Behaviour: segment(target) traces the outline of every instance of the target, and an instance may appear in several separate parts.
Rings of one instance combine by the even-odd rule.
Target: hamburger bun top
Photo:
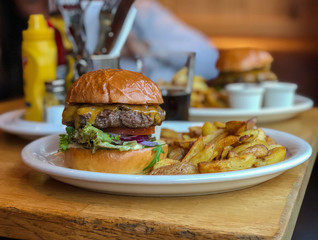
[[[66,101],[68,103],[85,103],[108,104],[118,103],[127,104],[162,104],[163,102],[161,91],[155,83],[147,77],[140,73],[119,69],[100,69],[100,70],[89,72],[83,75],[73,83],[67,94]]]
[[[266,66],[270,64],[273,60],[273,58],[269,52],[261,50],[248,48],[235,48],[233,49],[228,49],[220,50],[220,54],[216,66],[220,72],[240,72],[249,71],[254,69],[258,69]]]

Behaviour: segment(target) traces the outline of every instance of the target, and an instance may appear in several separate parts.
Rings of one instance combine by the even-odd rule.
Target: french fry
[[[178,132],[175,131],[167,128],[162,128],[161,130],[160,137],[163,138],[181,139],[182,139],[182,133]]]
[[[226,146],[223,150],[221,155],[221,159],[226,159],[227,158],[229,153],[233,148],[233,146]]]
[[[247,123],[244,121],[228,121],[230,122],[226,122],[225,127],[231,135],[232,134],[241,134],[239,133],[243,132],[247,130]]]
[[[150,175],[182,175],[197,174],[199,173],[198,168],[198,167],[189,162],[178,162],[173,164],[160,167],[160,168],[155,169],[150,172]]]
[[[173,164],[180,162],[180,161],[173,159],[167,158],[165,158],[160,160],[153,166],[153,170],[161,167]]]
[[[197,138],[191,138],[187,139],[183,139],[181,140],[177,139],[170,144],[173,147],[180,147],[186,149],[190,149],[192,146],[197,140]]]
[[[216,158],[219,159],[222,153],[224,148],[233,144],[237,142],[238,142],[239,138],[238,136],[231,135],[223,138],[221,138],[216,142],[215,143],[212,141],[208,144],[198,153],[189,160],[189,162],[191,162],[196,165],[200,162],[211,161]]]
[[[203,138],[201,135],[194,143],[186,155],[182,160],[182,162],[189,162],[189,160],[197,154],[203,149],[205,144],[204,143]]]
[[[229,135],[229,134],[226,129],[220,129],[218,130],[212,134],[209,135],[204,137],[204,143],[207,144],[212,144]]]
[[[175,139],[171,138],[165,138],[169,140],[169,151],[167,159],[161,161],[156,164],[152,174],[158,175],[177,174],[189,174],[190,172],[197,173],[198,170],[201,173],[207,173],[228,171],[232,171],[254,167],[258,167],[279,162],[285,159],[286,155],[286,148],[276,143],[274,139],[266,135],[262,128],[256,128],[256,117],[245,121],[230,121],[225,123],[217,122],[207,122],[201,127],[196,126],[189,128],[188,133],[179,133],[172,131],[164,131],[163,135],[167,137],[175,137]],[[187,170],[180,169],[181,166],[187,168]]]
[[[218,129],[221,128],[225,128],[226,126],[226,124],[218,121],[216,121],[213,123]]]
[[[200,136],[201,134],[202,136],[202,127],[200,126],[191,126],[193,127],[189,127],[189,134],[191,138],[195,138],[196,136],[196,138]]]
[[[234,135],[230,135],[225,137],[220,139],[220,140],[215,143],[215,149],[213,153],[210,157],[208,161],[212,161],[214,159],[220,159],[221,157],[222,151],[223,153],[224,148],[232,145],[238,142],[239,140],[239,136]]]
[[[236,152],[232,151],[232,149],[228,152],[227,157],[227,159],[239,156],[240,155]]]
[[[268,146],[268,150],[271,150],[278,147],[282,147],[282,145],[278,144],[273,144]]]
[[[257,129],[259,132],[256,138],[255,137],[255,141],[264,141],[266,146],[268,145],[266,141],[266,135],[264,131],[262,130],[264,129],[258,128]]]
[[[217,127],[212,123],[207,121],[207,123],[206,121],[202,127],[202,135],[205,136],[212,134],[217,131]]]
[[[177,148],[173,148],[170,152],[169,150],[168,157],[168,158],[176,160],[180,160],[179,161],[185,156],[185,149],[180,147],[175,147]]]
[[[227,159],[221,160],[216,160],[209,162],[201,162],[198,164],[198,168],[200,173],[209,173],[222,172],[239,170],[251,168],[255,163],[256,161],[256,157],[252,154],[245,154],[247,155],[242,155],[235,157]]]
[[[285,159],[286,155],[286,148],[282,146],[281,146],[271,149],[266,157],[264,157],[264,159],[257,161],[255,164],[256,167],[264,166],[276,163],[281,161]]]
[[[247,130],[252,129],[256,126],[257,120],[257,119],[258,118],[254,117],[250,119],[249,119],[246,121],[247,125]]]
[[[239,136],[241,136],[240,141],[242,143],[246,143],[256,141],[264,141],[266,143],[266,147],[268,145],[266,139],[266,135],[264,131],[260,128],[256,128],[258,129],[250,129],[240,133]]]
[[[223,97],[222,99],[220,92],[213,88],[208,88],[206,92],[205,90],[205,105],[208,107],[221,108],[225,108],[228,106],[227,101],[224,101]]]
[[[215,156],[217,152],[215,152],[216,145],[214,144],[208,144],[210,145],[206,145],[204,148],[191,158],[188,161],[195,165],[196,165],[201,162],[209,161],[212,158],[210,157],[215,157]]]
[[[265,139],[269,146],[270,145],[274,145],[278,143],[272,138],[273,137],[268,136],[267,135]]]
[[[249,147],[246,149],[240,152],[239,155],[243,155],[251,153],[252,154],[256,156],[256,158],[263,158],[268,154],[268,150],[266,146],[262,144],[256,144],[256,145]]]
[[[247,149],[248,148],[249,148],[258,144],[261,144],[267,146],[267,143],[264,141],[257,140],[257,142],[255,139],[255,141],[244,143],[234,147],[231,151],[239,154],[241,152]]]
[[[239,136],[241,137],[240,140],[241,143],[245,143],[254,141],[256,139],[260,132],[258,129],[250,129],[240,133]]]

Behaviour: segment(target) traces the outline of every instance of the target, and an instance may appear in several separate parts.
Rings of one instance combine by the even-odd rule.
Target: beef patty
[[[88,121],[92,123],[92,125],[98,128],[103,129],[111,127],[139,128],[147,128],[153,125],[160,125],[164,118],[165,112],[158,106],[145,107],[146,110],[141,111],[138,107],[138,111],[134,107],[123,105],[119,105],[111,108],[107,107],[103,108],[99,106],[99,110],[96,112],[97,107],[91,107],[81,108],[86,110],[79,111],[70,109],[65,111],[73,112],[72,118],[68,117],[65,117],[66,114],[63,113],[63,124],[70,126],[75,126],[77,121],[78,127],[84,127]],[[76,114],[73,113],[76,111]]]

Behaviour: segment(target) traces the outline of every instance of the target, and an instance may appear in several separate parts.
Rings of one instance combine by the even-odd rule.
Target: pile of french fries
[[[256,127],[256,118],[245,121],[230,121],[225,123],[219,122],[205,122],[203,126],[190,127],[189,132],[185,133],[175,132],[174,130],[162,128],[161,133],[161,139],[165,140],[169,146],[169,150],[167,158],[161,160],[155,164],[149,175],[182,175],[187,174],[210,173],[233,171],[263,166],[276,163],[285,159],[286,155],[286,147],[279,144],[272,138],[266,135],[264,131],[260,128]]]
[[[215,88],[208,86],[205,79],[199,76],[194,76],[193,79],[192,91],[191,96],[190,105],[191,107],[200,108],[228,108],[229,106],[228,101],[228,97],[225,91],[223,90],[218,90]]]
[[[215,88],[208,86],[207,82],[202,76],[195,75],[193,78],[192,89],[190,101],[190,106],[196,108],[229,108],[228,100],[228,96],[224,90],[218,90]],[[161,79],[159,79],[157,83],[159,87],[180,86],[187,86],[188,70],[186,66],[177,71],[172,78],[172,82],[167,82]]]

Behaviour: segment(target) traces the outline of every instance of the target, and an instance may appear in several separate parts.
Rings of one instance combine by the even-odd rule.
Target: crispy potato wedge
[[[249,148],[258,144],[259,144],[263,145],[267,147],[267,143],[264,141],[256,140],[254,141],[245,143],[235,146],[231,151],[239,154],[241,152],[247,149],[248,148]]]
[[[236,152],[232,151],[233,147],[228,153],[227,155],[227,159],[239,156],[240,155]]]
[[[257,122],[257,118],[256,117],[252,117],[254,118],[249,119],[246,121],[247,125],[247,130],[255,128]]]
[[[227,101],[224,100],[226,99],[223,99],[220,93],[220,92],[213,88],[208,88],[208,89],[205,93],[205,105],[208,107],[220,108],[224,108],[228,107],[228,105]]]
[[[273,144],[268,146],[268,150],[271,150],[278,147],[284,147],[282,145],[278,144]]]
[[[154,165],[152,170],[165,166],[171,165],[176,163],[180,162],[180,161],[173,159],[167,158],[165,158],[160,160]]]
[[[212,159],[217,159],[221,158],[221,153],[222,155],[223,150],[226,146],[230,146],[238,141],[239,137],[234,135],[230,135],[223,138],[221,138],[216,142],[215,143],[212,141],[204,147],[201,151],[191,158],[190,157],[189,162],[191,162],[195,165],[196,165],[200,162],[206,162],[214,160]]]
[[[226,124],[218,121],[216,121],[213,123],[218,129],[223,128],[227,127],[226,126]]]
[[[239,170],[251,168],[255,163],[256,161],[256,157],[252,154],[244,154],[246,155],[242,155],[235,157],[231,158],[222,160],[216,160],[209,162],[201,162],[198,164],[198,168],[200,173],[209,173],[222,172]]]
[[[160,137],[163,138],[179,139],[182,139],[182,133],[174,131],[174,130],[169,129],[165,128],[161,128],[161,130]]]
[[[201,135],[194,143],[186,155],[182,160],[184,162],[189,162],[191,158],[195,156],[197,154],[203,149],[205,145],[203,139],[203,138]]]
[[[257,167],[264,166],[276,163],[284,160],[286,156],[287,151],[285,147],[281,146],[274,148],[270,150],[267,156],[266,156],[262,159],[256,162],[255,165]]]
[[[180,161],[174,159],[166,158],[162,158],[164,159],[160,159],[153,167],[152,170],[165,166],[174,164],[180,162]]]
[[[202,135],[202,127],[200,126],[191,126],[193,127],[189,127],[189,136],[192,138],[197,138]]]
[[[208,162],[213,156],[213,158],[219,153],[215,151],[216,145],[217,144],[208,144],[210,145],[206,145],[204,148],[191,158],[188,161],[195,165],[196,165],[200,162]]]
[[[225,128],[227,129],[229,133],[234,135],[235,134],[241,134],[239,133],[243,132],[247,130],[247,123],[244,121],[229,121],[224,125],[226,125]]]
[[[148,174],[152,175],[180,175],[197,174],[199,173],[198,168],[198,167],[189,162],[178,162],[173,164],[164,166],[161,167],[153,170]]]
[[[250,142],[255,140],[260,133],[259,129],[250,129],[240,133],[239,136],[241,137],[240,140],[241,143],[245,143]]]
[[[234,144],[238,142],[239,140],[239,136],[234,135],[230,135],[221,139],[215,143],[215,149],[213,153],[210,157],[209,161],[210,161],[214,159],[220,159],[221,157],[221,155],[224,149],[225,148]]]
[[[219,129],[213,133],[203,137],[204,143],[205,144],[207,144],[211,142],[211,141],[215,142],[219,139],[227,136],[228,134],[228,132],[224,129]]]
[[[207,123],[206,121],[202,127],[202,135],[205,136],[212,134],[217,131],[217,127],[212,123],[207,121]]]
[[[176,140],[172,142],[171,142],[170,146],[173,147],[180,147],[186,149],[190,149],[192,146],[197,140],[197,138],[188,138],[190,139]]]
[[[224,148],[221,155],[221,159],[226,159],[227,158],[229,153],[233,148],[233,146],[228,146],[224,147]]]
[[[262,128],[256,128],[256,118],[252,118],[246,121],[230,121],[225,123],[217,122],[206,122],[202,127],[198,126],[190,127],[188,133],[181,133],[167,129],[163,129],[162,135],[169,145],[169,150],[167,158],[158,162],[154,167],[151,174],[158,175],[191,174],[190,172],[197,173],[202,173],[231,171],[268,165],[284,160],[286,156],[286,148],[276,143],[274,139],[266,135]],[[181,167],[187,168],[182,171]]]
[[[266,146],[262,144],[256,144],[256,145],[249,147],[239,153],[239,155],[251,154],[255,155],[256,158],[265,158],[263,157],[267,156],[268,152],[269,152]]]
[[[268,136],[267,135],[265,139],[268,145],[276,145],[277,143],[272,137]]]
[[[186,153],[185,149],[180,147],[176,147],[172,149],[171,148],[171,152],[170,150],[167,157],[171,159],[177,160],[181,161],[179,160],[182,160]]]
[[[267,144],[264,144],[267,146],[268,145],[266,141],[266,135],[264,131],[262,130],[264,129],[258,128],[257,129],[259,132],[256,138],[255,137],[255,141],[263,141]]]

